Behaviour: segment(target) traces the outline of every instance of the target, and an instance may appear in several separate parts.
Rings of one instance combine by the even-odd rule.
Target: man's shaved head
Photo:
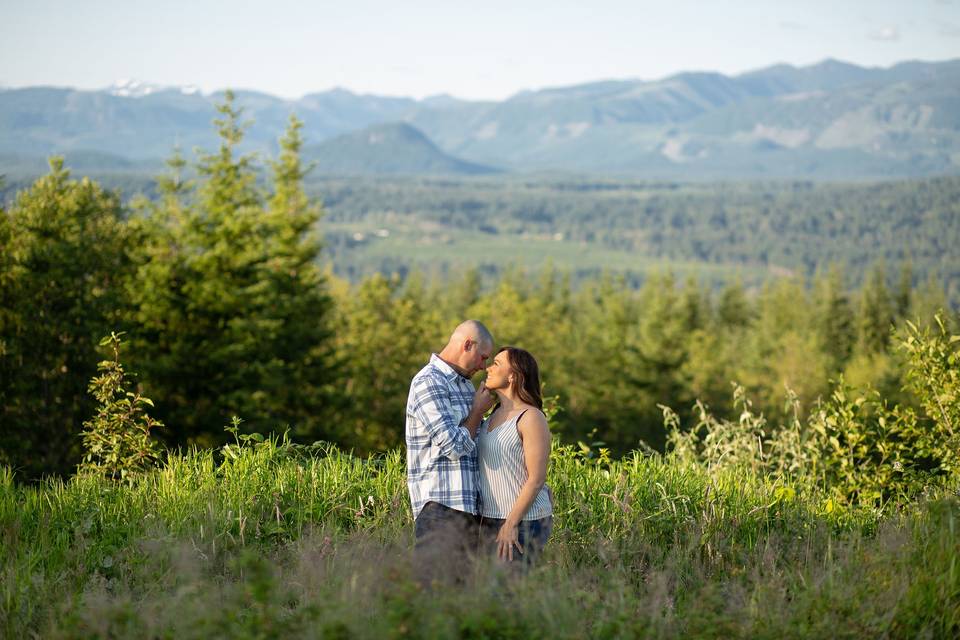
[[[457,326],[450,338],[450,342],[461,342],[466,339],[469,339],[489,347],[493,347],[493,337],[490,331],[482,322],[475,320],[466,320]]]
[[[484,368],[493,348],[493,338],[491,333],[484,324],[476,320],[467,320],[457,326],[446,345],[439,355],[445,361],[453,366],[463,375],[468,378]]]

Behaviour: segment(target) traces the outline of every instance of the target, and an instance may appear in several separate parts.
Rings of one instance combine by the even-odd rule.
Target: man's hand
[[[470,433],[471,437],[476,437],[478,427],[482,421],[484,415],[495,403],[496,399],[495,394],[487,389],[483,383],[475,392],[472,408],[462,424]]]
[[[485,383],[482,383],[475,393],[473,403],[472,412],[476,413],[482,417],[489,409],[493,407],[496,402],[496,398],[495,394],[486,388]]]

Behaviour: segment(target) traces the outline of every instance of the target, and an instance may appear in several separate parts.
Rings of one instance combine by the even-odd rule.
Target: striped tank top
[[[479,427],[477,441],[479,464],[480,491],[482,503],[482,516],[490,518],[505,519],[512,509],[528,476],[523,453],[523,446],[517,426],[518,419],[526,412],[524,411],[489,432],[489,418]],[[537,520],[553,514],[547,485],[543,485],[527,512],[522,518],[523,521]]]

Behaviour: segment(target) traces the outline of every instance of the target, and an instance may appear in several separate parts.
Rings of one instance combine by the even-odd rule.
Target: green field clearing
[[[656,272],[671,272],[679,278],[691,277],[709,282],[724,282],[739,277],[747,284],[757,284],[767,279],[792,275],[789,270],[776,267],[748,266],[653,258],[633,252],[613,249],[591,242],[566,240],[561,235],[503,234],[457,231],[431,225],[421,230],[409,227],[333,223],[324,225],[324,231],[360,238],[349,247],[338,250],[334,258],[335,266],[391,263],[406,264],[428,272],[438,267],[455,270],[473,267],[502,269],[508,267],[536,270],[549,266],[574,273],[599,272],[605,271],[640,276]],[[386,237],[377,236],[378,231]]]

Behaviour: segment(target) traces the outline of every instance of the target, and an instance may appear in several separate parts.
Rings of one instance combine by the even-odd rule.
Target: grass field
[[[748,285],[757,285],[771,278],[788,276],[793,273],[777,266],[717,264],[678,259],[653,258],[636,252],[614,249],[595,242],[573,241],[558,235],[528,233],[496,234],[459,230],[423,223],[413,225],[395,221],[391,224],[341,223],[325,223],[325,233],[342,235],[351,238],[350,246],[337,248],[333,253],[333,262],[338,270],[365,273],[375,265],[403,265],[429,273],[438,269],[457,271],[472,267],[496,273],[509,267],[536,271],[551,264],[573,275],[595,275],[605,271],[641,280],[649,274],[670,272],[680,279],[691,277],[706,283],[717,284],[740,279]]]
[[[162,467],[123,485],[88,476],[21,487],[7,468],[0,475],[0,636],[56,638],[279,638],[283,637],[364,638],[691,637],[695,638],[954,637],[960,632],[960,500],[944,488],[889,512],[837,507],[818,491],[739,472],[713,472],[658,456],[632,455],[615,462],[568,447],[555,447],[548,479],[557,498],[556,527],[542,564],[527,576],[509,576],[490,563],[450,569],[465,578],[463,585],[423,590],[410,576],[412,531],[401,450],[364,461],[325,445],[308,448],[270,439],[222,450],[172,454]]]

